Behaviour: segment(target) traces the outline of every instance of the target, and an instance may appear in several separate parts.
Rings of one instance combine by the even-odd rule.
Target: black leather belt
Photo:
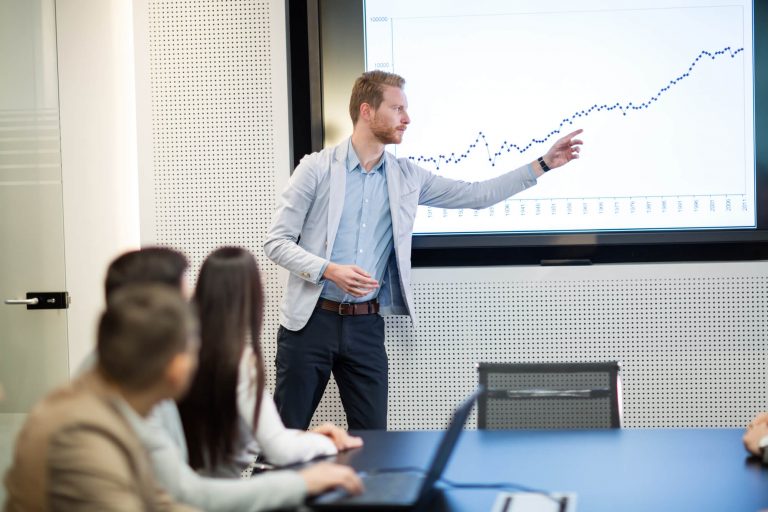
[[[334,312],[342,316],[351,316],[377,314],[380,308],[377,299],[359,303],[342,303],[320,298],[317,304],[317,307],[324,310]]]

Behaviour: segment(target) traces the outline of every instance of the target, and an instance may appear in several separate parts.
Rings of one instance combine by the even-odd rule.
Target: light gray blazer
[[[331,255],[344,204],[347,154],[350,145],[348,139],[338,145],[304,157],[295,170],[285,190],[280,197],[273,225],[267,234],[264,247],[267,257],[290,272],[287,288],[280,309],[280,322],[287,329],[296,331],[303,328],[311,315],[323,288],[322,270]],[[418,204],[447,208],[487,208],[537,183],[530,164],[490,180],[471,183],[444,178],[416,165],[406,158],[397,158],[386,151],[384,155],[393,234],[394,249],[380,286],[379,299],[382,315],[410,315],[415,323],[411,282],[411,237]]]

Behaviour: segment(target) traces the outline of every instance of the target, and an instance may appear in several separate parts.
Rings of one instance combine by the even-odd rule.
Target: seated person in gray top
[[[208,511],[255,511],[299,506],[308,494],[315,494],[330,488],[341,486],[356,492],[361,485],[356,475],[346,467],[329,464],[321,464],[299,472],[289,471],[272,472],[247,480],[205,478],[196,473],[188,464],[188,451],[178,410],[174,401],[166,400],[157,405],[148,419],[147,435],[142,437],[142,441],[149,452],[158,481],[170,494],[180,501]],[[130,283],[143,282],[159,282],[171,284],[186,291],[184,275],[188,263],[183,254],[169,248],[155,247],[129,252],[118,257],[108,268],[105,286],[107,301],[114,291]]]

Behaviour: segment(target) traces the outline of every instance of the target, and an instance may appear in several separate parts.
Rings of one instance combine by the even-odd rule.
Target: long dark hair
[[[256,360],[257,382],[256,406],[254,410],[253,427],[255,432],[264,389],[264,367],[260,339],[263,316],[263,289],[257,264],[250,251],[235,247],[223,247],[211,253],[202,265],[197,282],[194,299],[199,312],[201,340],[198,371],[186,397],[178,403],[189,452],[189,463],[194,469],[213,468],[232,457],[238,430],[238,415],[236,393],[239,365],[249,334]]]

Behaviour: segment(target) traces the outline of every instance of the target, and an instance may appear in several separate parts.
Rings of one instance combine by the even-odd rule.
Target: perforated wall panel
[[[256,256],[264,272],[268,304],[265,314],[264,337],[268,361],[272,361],[277,325],[277,306],[282,290],[275,267],[265,257],[261,247],[274,210],[277,171],[287,174],[288,168],[277,165],[288,148],[284,131],[285,119],[277,119],[287,107],[285,93],[275,106],[274,45],[284,45],[284,33],[273,34],[276,26],[283,30],[282,4],[270,1],[238,0],[217,1],[195,0],[151,0],[146,3],[148,77],[137,77],[148,81],[151,96],[149,118],[140,124],[152,131],[151,169],[141,169],[141,179],[152,181],[151,203],[141,211],[152,211],[153,240],[143,242],[166,244],[183,250],[191,260],[189,276],[192,286],[200,265],[208,253],[224,244],[248,247]]]
[[[732,263],[645,265],[611,265],[576,268],[516,267],[472,269],[420,269],[415,272],[415,297],[420,318],[416,329],[410,329],[406,320],[388,320],[388,347],[391,363],[390,422],[394,428],[439,428],[447,423],[450,407],[471,391],[478,379],[473,366],[479,362],[559,362],[622,361],[624,427],[698,426],[743,426],[755,412],[765,408],[768,385],[768,264],[760,263]]]
[[[625,265],[577,268],[416,269],[414,291],[419,322],[415,328],[405,317],[387,318],[387,347],[390,358],[390,429],[443,429],[453,408],[477,383],[476,362],[594,361],[621,360],[624,389],[624,426],[741,426],[757,411],[765,408],[768,369],[766,361],[768,272],[765,263],[673,265]],[[206,254],[222,244],[240,244],[254,250],[266,278],[268,299],[263,340],[269,381],[272,385],[277,313],[284,275],[262,255],[261,244],[272,217],[276,195],[288,178],[287,95],[281,88],[286,79],[284,3],[277,0],[146,0],[146,72],[138,72],[138,80],[148,88],[151,101],[139,105],[139,130],[151,130],[151,156],[139,171],[145,193],[142,208],[145,243],[164,243],[183,249],[193,261],[192,277]],[[332,382],[313,422],[332,421],[345,424],[335,386]]]

